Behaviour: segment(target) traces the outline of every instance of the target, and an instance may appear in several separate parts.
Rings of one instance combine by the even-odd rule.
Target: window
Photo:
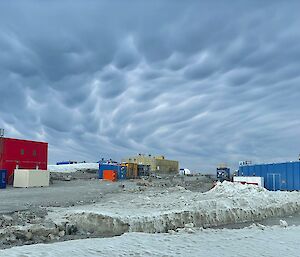
[[[21,149],[20,153],[22,154],[20,155],[24,155],[24,149]]]
[[[36,150],[33,150],[33,156],[36,156],[37,154]]]

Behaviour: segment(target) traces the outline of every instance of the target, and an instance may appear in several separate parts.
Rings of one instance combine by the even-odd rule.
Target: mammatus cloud
[[[11,1],[0,4],[0,11],[0,125],[6,129],[7,136],[48,141],[50,146],[49,158],[50,162],[67,159],[94,161],[102,157],[117,159],[140,152],[165,155],[170,158],[179,160],[182,166],[197,170],[213,171],[216,165],[224,161],[236,169],[238,161],[248,159],[258,162],[294,160],[298,156],[300,141],[299,120],[300,79],[299,75],[300,53],[300,31],[299,4],[295,2],[284,3],[277,1],[267,4],[258,1],[229,3],[225,1],[187,1],[183,2],[165,1],[88,1],[54,1],[48,2],[28,1],[21,3]]]

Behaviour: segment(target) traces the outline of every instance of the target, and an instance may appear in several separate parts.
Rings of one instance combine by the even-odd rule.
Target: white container
[[[252,184],[256,185],[260,187],[264,187],[264,179],[263,177],[249,176],[234,176],[233,178],[233,182],[238,182],[248,184]]]
[[[13,186],[16,187],[28,188],[29,187],[48,187],[49,185],[50,178],[50,174],[48,170],[40,170],[34,169],[36,170],[22,169],[15,169],[14,174],[14,181]]]
[[[179,175],[191,175],[191,171],[189,169],[185,168],[181,168],[179,171]]]

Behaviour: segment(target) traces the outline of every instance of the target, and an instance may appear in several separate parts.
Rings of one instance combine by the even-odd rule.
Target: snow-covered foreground
[[[100,168],[98,163],[79,163],[77,164],[73,164],[55,165],[48,165],[48,170],[51,172],[63,172],[70,173],[82,170],[86,170],[88,169],[92,170]]]
[[[77,257],[112,256],[188,256],[225,257],[262,257],[275,257],[279,256],[298,257],[300,250],[299,237],[300,239],[300,227],[296,226],[284,228],[277,226],[264,228],[255,226],[242,229],[226,229],[220,230],[210,229],[198,230],[192,234],[184,232],[173,234],[160,234],[128,233],[119,237],[99,239],[94,239],[78,240],[52,244],[44,245],[45,244],[17,247],[0,251],[0,256],[7,257],[15,257],[19,256],[26,257],[48,257],[52,256]]]

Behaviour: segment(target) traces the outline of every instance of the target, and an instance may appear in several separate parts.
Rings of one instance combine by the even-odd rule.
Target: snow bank
[[[281,256],[298,257],[300,250],[299,238],[300,230],[299,226],[284,228],[278,226],[262,228],[256,226],[252,226],[248,228],[228,230],[228,229],[216,230],[212,229],[198,230],[194,233],[158,234],[154,235],[141,233],[131,233],[125,234],[119,237],[96,239],[77,240],[59,243],[34,245],[18,247],[0,251],[0,256],[11,257],[21,256],[40,257],[54,257],[58,256],[71,257],[116,256],[210,256],[234,257],[249,256],[255,257],[266,256],[270,257],[277,256]]]
[[[244,194],[249,195],[254,195],[259,194],[261,197],[262,193],[265,193],[269,192],[267,189],[250,184],[242,184],[238,182],[234,182],[234,183],[226,181],[222,182],[217,182],[217,185],[209,191],[209,193],[216,194],[220,195],[221,194],[228,196],[240,195]]]
[[[112,201],[108,199],[103,202],[87,206],[70,208],[66,209],[60,208],[53,209],[51,215],[62,216],[69,222],[80,228],[79,231],[93,233],[93,229],[89,231],[89,222],[94,226],[103,227],[105,228],[108,217],[112,218],[111,229],[116,231],[114,233],[118,234],[120,230],[120,221],[123,229],[127,227],[123,232],[139,232],[158,233],[165,232],[179,228],[184,228],[186,224],[192,224],[196,227],[214,227],[228,224],[249,222],[262,220],[266,218],[289,215],[294,213],[300,211],[300,192],[271,192],[253,185],[245,185],[225,182],[218,185],[210,191],[206,193],[193,192],[177,187],[160,192],[128,193],[122,194],[120,198]],[[99,219],[95,218],[99,214]]]
[[[96,170],[99,168],[99,164],[97,163],[80,163],[76,164],[72,164],[56,165],[48,165],[48,170],[51,172],[61,172],[70,173],[79,171],[90,170]]]

